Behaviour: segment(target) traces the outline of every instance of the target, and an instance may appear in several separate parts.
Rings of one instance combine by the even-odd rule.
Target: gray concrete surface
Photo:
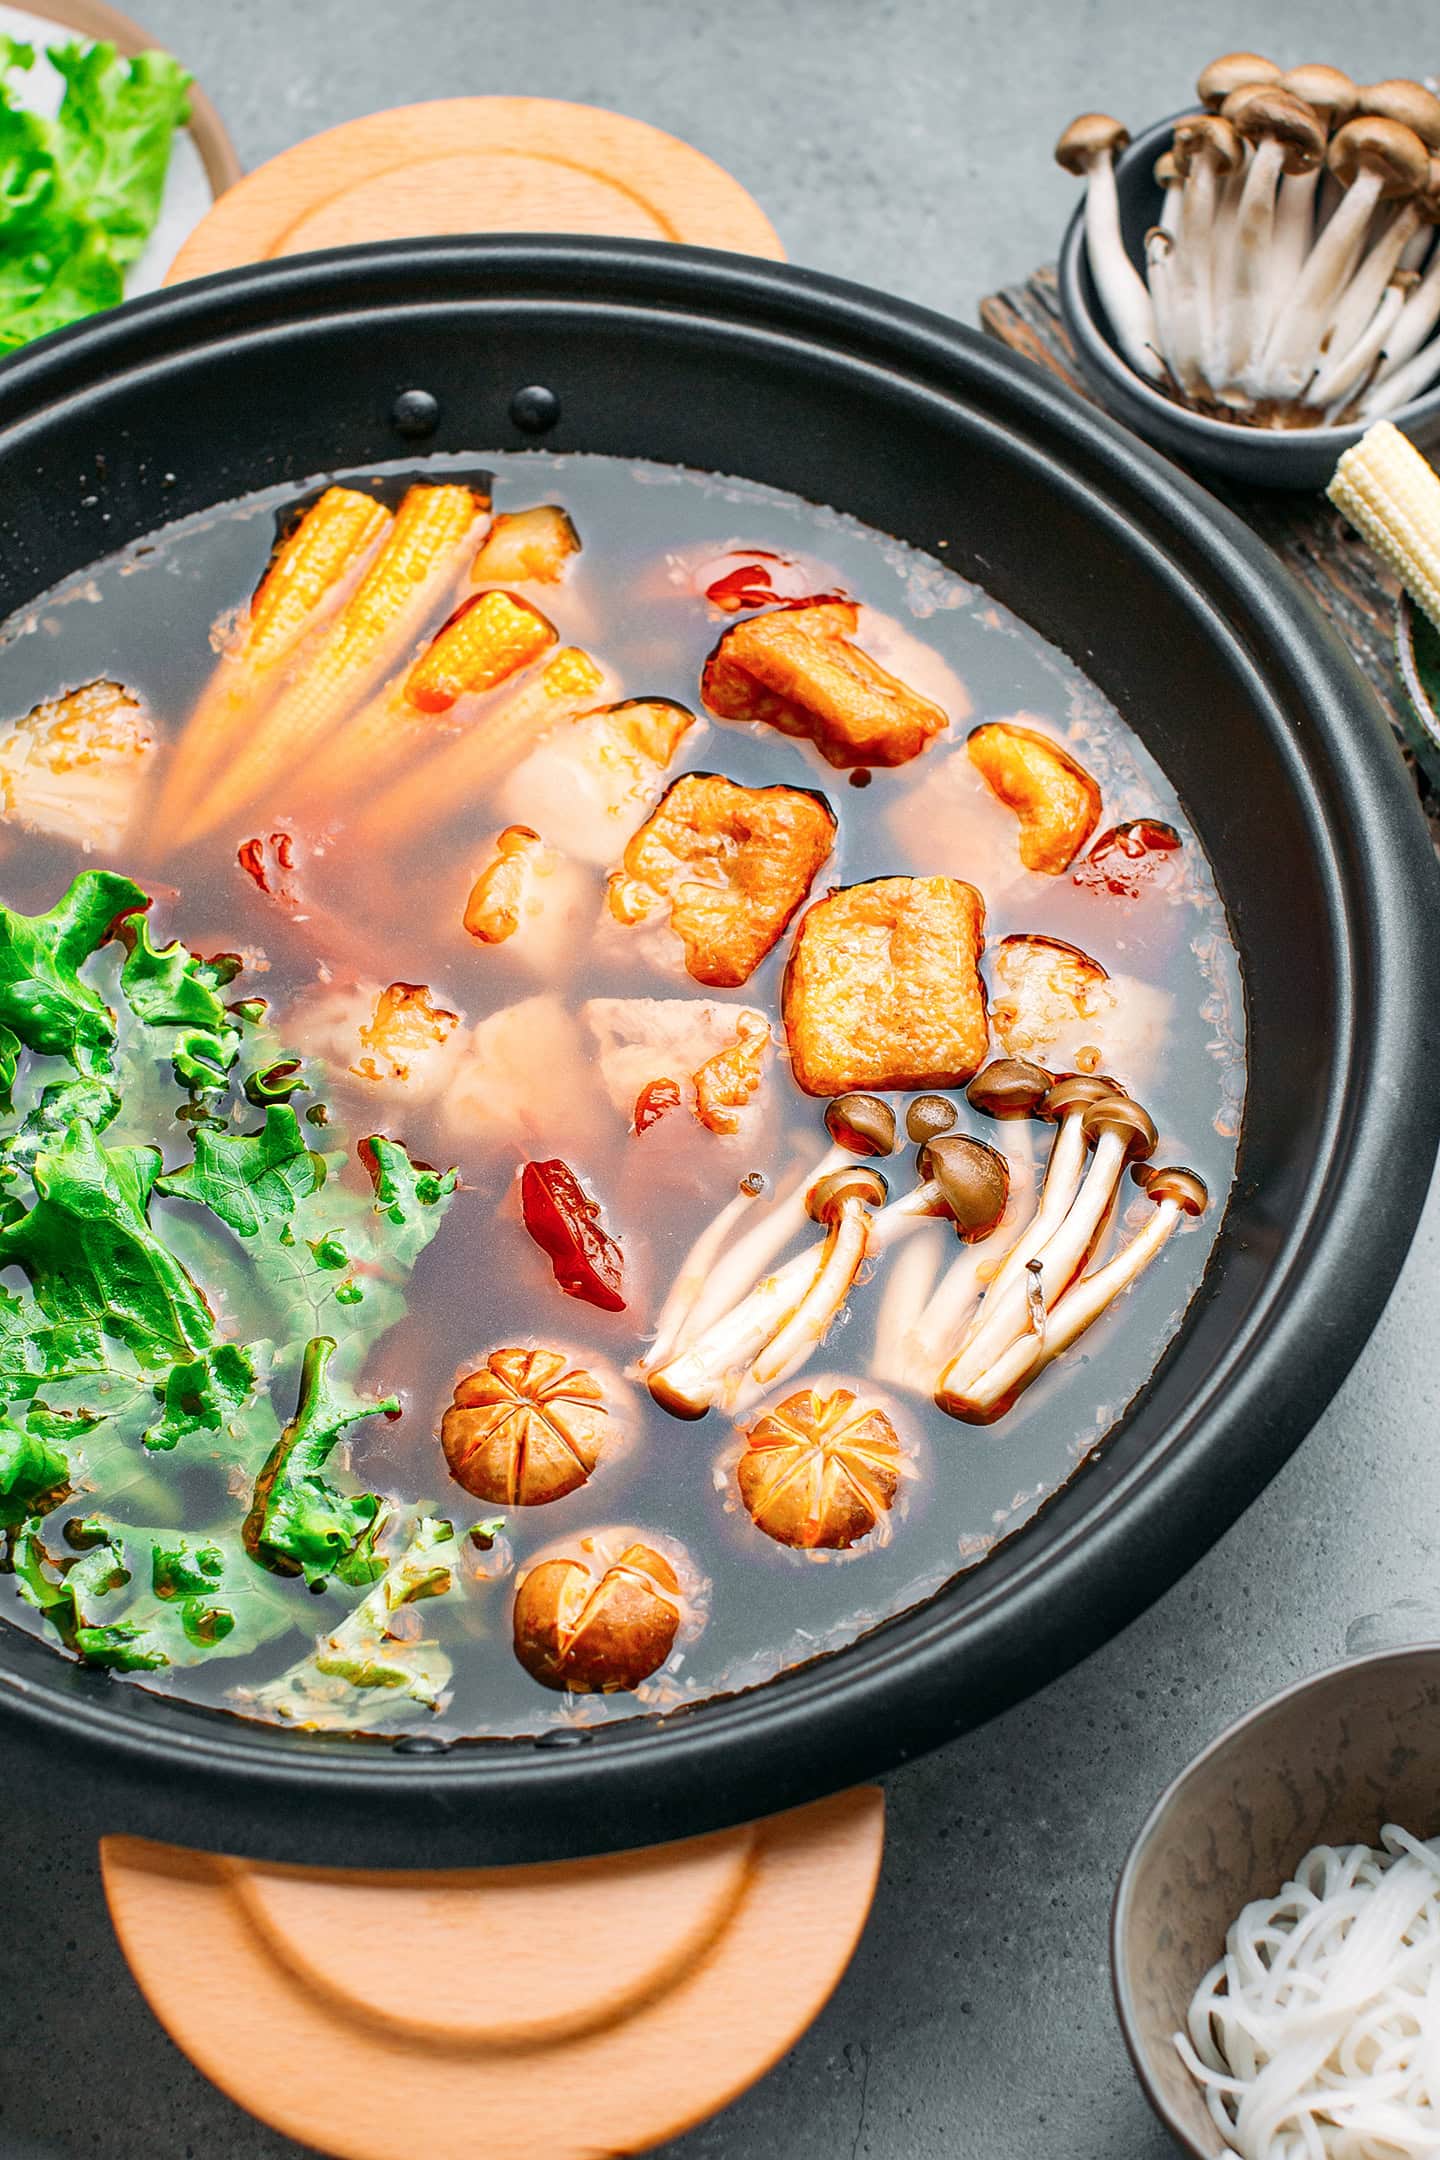
[[[847,1978],[821,2021],[770,2078],[723,2116],[670,2149],[674,2160],[1162,2160],[1170,2151],[1133,2084],[1108,2004],[1108,1898],[1128,1840],[1160,1786],[1222,1723],[1277,1687],[1340,1655],[1357,1619],[1435,1590],[1440,1491],[1433,1313],[1440,1277],[1440,1200],[1432,1205],[1394,1299],[1360,1367],[1301,1453],[1231,1536],[1154,1610],[1085,1666],[987,1730],[890,1780],[887,1862],[871,1925]],[[734,170],[763,201],[797,260],[871,281],[968,318],[982,293],[1051,253],[1072,192],[1048,162],[1048,145],[1072,111],[1097,104],[1139,122],[1182,102],[1198,65],[1233,45],[1340,63],[1363,78],[1423,70],[1440,59],[1414,0],[1212,2],[1204,12],[1118,0],[710,0],[535,0],[506,9],[489,0],[149,0],[147,20],[207,82],[251,164],[307,133],[385,104],[468,90],[542,93],[610,104],[685,135]],[[84,1804],[57,1792],[52,1827],[20,1851],[0,1820],[0,2156],[13,2160],[278,2160],[297,2151],[213,2094],[157,2030],[130,1982],[105,1921]]]

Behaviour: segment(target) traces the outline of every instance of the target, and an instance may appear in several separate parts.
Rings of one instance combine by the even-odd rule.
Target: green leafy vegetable
[[[457,1187],[458,1174],[454,1168],[442,1173],[413,1162],[402,1145],[380,1135],[372,1135],[360,1142],[360,1155],[370,1173],[375,1193],[375,1212],[385,1217],[396,1233],[390,1241],[395,1256],[408,1270],[433,1236],[446,1207]]]
[[[52,47],[48,56],[65,81],[63,100],[54,120],[24,109],[19,79],[33,66],[33,47],[0,39],[0,353],[116,303],[123,297],[124,268],[140,254],[158,216],[175,129],[187,119],[189,77],[172,58],[152,51],[127,61],[106,43]]]
[[[80,1072],[105,1071],[116,1039],[115,1016],[96,991],[79,977],[79,966],[107,941],[120,918],[148,905],[145,894],[128,879],[110,872],[86,871],[77,876],[56,906],[43,916],[27,917],[0,905],[0,1023],[32,1051],[65,1058]]]
[[[222,1089],[238,1055],[241,1041],[240,1027],[219,998],[218,991],[232,982],[241,965],[237,955],[222,954],[209,961],[198,958],[177,940],[162,948],[154,947],[144,916],[130,916],[120,928],[128,952],[121,976],[121,990],[132,1011],[150,1027],[170,1034],[173,1070],[179,1083],[194,1090]]]
[[[264,1227],[281,1225],[293,1215],[298,1202],[320,1188],[326,1177],[325,1159],[308,1149],[294,1111],[284,1104],[271,1104],[260,1134],[239,1136],[201,1127],[196,1133],[194,1161],[156,1182],[159,1192],[204,1205],[241,1238],[251,1238]]]
[[[67,1457],[46,1439],[21,1429],[5,1419],[0,1420],[0,1528],[13,1528],[38,1512],[69,1488],[70,1467]]]
[[[170,1451],[189,1435],[198,1431],[218,1432],[244,1407],[255,1390],[256,1366],[253,1349],[223,1342],[193,1359],[173,1365],[163,1386],[164,1415],[145,1435],[145,1445],[152,1450]]]
[[[331,1337],[312,1339],[305,1350],[297,1409],[258,1478],[242,1534],[247,1552],[263,1565],[283,1574],[302,1573],[308,1582],[323,1581],[335,1572],[355,1549],[379,1513],[380,1502],[373,1493],[345,1494],[324,1473],[327,1461],[349,1426],[376,1414],[399,1414],[397,1401],[362,1402],[331,1380],[327,1369],[337,1347]]]

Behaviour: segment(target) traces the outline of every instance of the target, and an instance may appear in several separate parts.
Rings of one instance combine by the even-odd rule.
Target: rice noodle
[[[1173,2035],[1178,2052],[1203,2088],[1212,2118],[1228,2145],[1247,2160],[1440,2160],[1440,1839],[1425,1844],[1391,1823],[1381,1832],[1381,1848],[1317,1846],[1307,1853],[1277,1896],[1247,1904],[1227,1933],[1225,1954],[1202,1981],[1189,2006],[1186,2032]]]

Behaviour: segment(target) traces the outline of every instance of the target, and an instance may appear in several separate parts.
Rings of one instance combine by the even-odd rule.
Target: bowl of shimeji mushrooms
[[[1078,116],[1056,143],[1056,161],[1083,181],[1086,195],[1066,234],[1059,271],[1060,304],[1084,378],[1116,415],[1171,454],[1240,482],[1279,487],[1322,488],[1341,453],[1379,418],[1391,419],[1422,444],[1440,437],[1440,97],[1421,83],[1397,78],[1362,87],[1337,68],[1314,62],[1285,70],[1259,54],[1231,53],[1208,64],[1196,81],[1201,109],[1159,122],[1132,141],[1122,123],[1098,112]]]

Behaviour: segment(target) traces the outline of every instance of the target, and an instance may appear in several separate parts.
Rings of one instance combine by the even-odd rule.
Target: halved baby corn
[[[168,757],[168,768],[156,810],[154,830],[172,835],[214,772],[239,747],[258,710],[279,685],[282,665],[291,658],[303,639],[339,607],[359,575],[366,559],[393,521],[385,505],[358,490],[333,485],[316,500],[276,550],[254,596],[239,641],[222,658]]]
[[[434,721],[464,697],[487,694],[530,665],[557,639],[553,626],[537,609],[499,589],[468,598],[449,618],[409,670],[397,676],[324,739],[315,754],[291,777],[294,788],[315,794],[331,808],[361,791],[370,791],[400,763],[424,756],[442,740]]]
[[[425,830],[441,817],[457,814],[553,726],[603,701],[614,689],[602,665],[578,647],[563,647],[540,670],[491,711],[486,712],[427,759],[411,767],[370,802],[358,824],[360,836],[378,840],[388,833]]]
[[[1381,558],[1397,573],[1418,606],[1440,629],[1440,476],[1400,430],[1386,420],[1369,427],[1364,436],[1341,456],[1328,490],[1329,497]]]
[[[335,622],[203,798],[180,821],[179,841],[193,841],[244,807],[274,778],[291,773],[410,643],[455,582],[488,502],[468,486],[441,484],[410,487],[381,548]]]

